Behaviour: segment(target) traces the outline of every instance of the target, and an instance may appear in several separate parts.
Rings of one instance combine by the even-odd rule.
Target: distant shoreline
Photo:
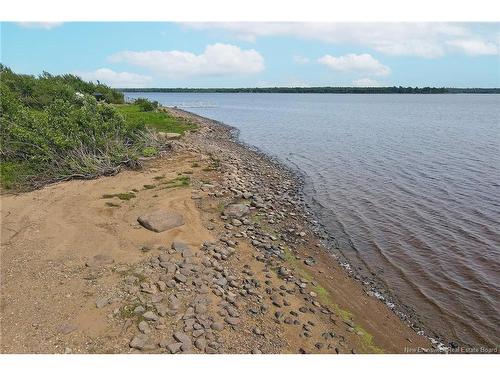
[[[278,87],[256,88],[116,88],[117,91],[126,92],[170,93],[286,93],[317,94],[500,94],[500,88],[447,88],[443,87],[439,88],[433,87],[396,87],[391,87]]]

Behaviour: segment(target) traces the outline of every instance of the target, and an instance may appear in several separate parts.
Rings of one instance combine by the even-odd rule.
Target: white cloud
[[[199,30],[210,30],[230,32],[235,38],[252,42],[259,37],[274,36],[293,36],[305,39],[321,41],[334,44],[343,43],[350,43],[371,48],[376,51],[391,55],[409,55],[427,58],[434,58],[441,57],[449,51],[448,41],[458,39],[468,39],[472,38],[486,42],[496,39],[494,35],[497,31],[497,26],[488,26],[487,30],[480,33],[483,35],[475,35],[470,25],[453,23],[322,23],[312,22],[308,23],[274,22],[267,23],[249,22],[233,23],[189,23],[183,24],[187,27]]]
[[[382,86],[379,82],[370,78],[362,78],[360,79],[354,80],[352,81],[352,85],[355,87],[378,87]]]
[[[129,88],[136,87],[143,87],[152,81],[152,77],[128,72],[116,72],[110,69],[106,68],[101,68],[94,71],[86,72],[76,72],[75,74],[79,76],[83,79],[89,81],[99,81],[113,87],[125,87]]]
[[[18,25],[25,28],[40,29],[42,29],[49,30],[60,26],[64,23],[60,22],[18,22]]]
[[[318,62],[334,70],[344,72],[348,72],[350,71],[375,75],[380,76],[388,75],[390,72],[390,68],[384,65],[370,55],[371,54],[349,54],[337,57],[329,55],[326,55],[318,59]]]
[[[298,55],[295,55],[293,58],[294,62],[298,64],[306,64],[310,62],[310,59],[306,57]]]
[[[171,78],[182,76],[211,75],[242,74],[251,74],[261,72],[264,68],[264,59],[261,54],[253,49],[243,50],[236,46],[227,44],[218,43],[207,46],[202,54],[197,55],[191,52],[173,50],[171,51],[157,51],[159,50],[137,52],[131,51],[123,51],[110,56],[109,60],[113,62],[123,62],[149,69],[154,72]]]
[[[447,44],[469,55],[495,55],[499,54],[500,46],[490,42],[486,42],[481,40],[473,39],[464,39],[462,40],[458,39],[456,40],[452,40],[447,42]]]

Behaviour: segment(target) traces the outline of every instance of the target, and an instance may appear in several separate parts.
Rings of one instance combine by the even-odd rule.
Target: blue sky
[[[500,87],[500,23],[270,23],[125,23],[121,22],[89,23],[3,23],[1,25],[1,62],[17,72],[35,74],[45,71],[56,74],[75,73],[87,80],[99,80],[115,87],[229,87],[286,86],[394,86]]]

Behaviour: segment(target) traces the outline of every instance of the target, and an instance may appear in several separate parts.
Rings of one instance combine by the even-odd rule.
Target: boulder
[[[156,210],[142,215],[137,219],[140,224],[147,229],[156,232],[161,232],[183,225],[184,221],[183,216],[175,212],[168,211],[164,210]]]
[[[229,217],[232,218],[240,218],[248,214],[249,212],[249,207],[243,204],[232,204],[227,206],[224,210],[224,215]]]

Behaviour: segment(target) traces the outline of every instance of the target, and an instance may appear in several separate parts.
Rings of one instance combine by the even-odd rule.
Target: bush
[[[2,185],[7,188],[35,188],[50,182],[76,178],[92,178],[116,173],[124,166],[134,168],[139,166],[143,150],[150,148],[160,150],[159,144],[152,133],[142,124],[128,124],[112,105],[98,102],[88,91],[88,83],[74,76],[51,76],[47,74],[37,77],[17,75],[2,66],[0,78],[0,153],[2,160],[0,167]],[[110,92],[108,97],[119,98],[120,94]]]
[[[146,112],[150,112],[154,111],[159,107],[159,103],[156,101],[151,101],[147,99],[143,98],[139,98],[134,101],[134,104],[138,105],[141,111]]]

